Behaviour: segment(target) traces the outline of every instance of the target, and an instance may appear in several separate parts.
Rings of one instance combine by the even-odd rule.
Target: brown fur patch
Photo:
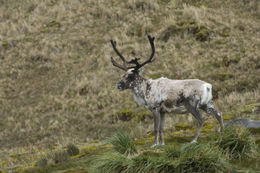
[[[170,100],[166,100],[164,103],[164,105],[168,108],[173,108],[174,104],[174,102]]]

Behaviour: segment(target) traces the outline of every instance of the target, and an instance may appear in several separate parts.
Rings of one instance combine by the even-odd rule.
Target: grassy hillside
[[[157,0],[153,1],[145,0],[133,0],[111,1],[101,0],[73,1],[65,0],[59,1],[47,0],[43,1],[31,0],[18,1],[10,0],[0,0],[0,151],[0,155],[19,152],[26,148],[33,152],[35,148],[50,148],[54,146],[64,146],[70,142],[79,143],[87,143],[108,137],[119,128],[127,131],[135,138],[143,137],[152,130],[151,114],[145,109],[138,106],[132,98],[130,91],[119,92],[114,86],[124,72],[113,67],[109,60],[111,55],[118,59],[112,49],[109,40],[113,39],[117,41],[118,47],[126,57],[131,58],[135,55],[143,60],[149,56],[150,49],[146,34],[155,35],[156,61],[146,66],[143,76],[149,78],[157,78],[163,76],[174,79],[197,78],[207,81],[213,85],[214,93],[214,101],[218,109],[224,114],[226,119],[238,117],[248,117],[252,119],[259,119],[260,99],[260,5],[259,1],[205,0]],[[196,123],[189,114],[189,122],[179,116],[167,116],[166,130],[170,133],[174,130],[174,123],[185,123],[195,127]],[[209,123],[217,127],[215,120],[211,117],[207,117]],[[16,163],[8,162],[7,167]]]

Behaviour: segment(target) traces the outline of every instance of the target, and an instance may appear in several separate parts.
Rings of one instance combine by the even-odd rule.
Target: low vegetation
[[[16,171],[31,172],[52,172],[66,170],[78,172],[164,172],[226,172],[231,170],[244,171],[254,170],[255,172],[259,167],[259,153],[260,155],[259,146],[260,144],[255,143],[256,138],[247,131],[240,132],[236,129],[228,129],[228,130],[212,137],[213,132],[207,132],[208,136],[200,137],[199,143],[189,143],[193,134],[186,131],[181,133],[189,133],[190,137],[166,136],[167,141],[167,146],[159,146],[155,148],[150,148],[154,140],[150,140],[145,143],[135,142],[142,140],[140,139],[134,141],[129,134],[123,131],[118,131],[107,140],[110,144],[98,144],[93,143],[87,146],[79,147],[73,144],[69,144],[63,148],[58,148],[44,154],[38,155],[32,155],[29,157],[38,158],[37,162],[32,163],[28,165],[22,165],[17,168]],[[69,154],[69,148],[80,152],[76,155]],[[236,141],[236,146],[244,146],[241,151],[241,147],[236,148],[230,141]],[[236,140],[246,134],[249,135],[248,136],[243,140]],[[231,133],[233,137],[229,138]],[[220,139],[231,139],[229,140],[222,140]],[[228,148],[227,146],[233,146]]]
[[[67,152],[70,156],[74,156],[79,154],[80,150],[79,152],[79,148],[75,145],[71,143],[67,145]]]
[[[71,156],[75,156],[79,154],[80,153],[79,148],[75,145],[71,143],[67,145],[66,149],[67,150],[63,149],[54,150],[45,154],[42,154],[36,162],[35,165],[37,167],[45,167],[58,164],[64,163],[70,160],[71,158]]]
[[[255,142],[255,138],[250,134],[248,130],[241,128],[231,128],[233,129],[228,129],[212,138],[201,143],[185,143],[180,146],[172,145],[158,147],[154,149],[149,149],[139,148],[140,151],[135,150],[135,155],[130,155],[125,153],[120,150],[113,150],[117,152],[110,151],[97,157],[93,163],[95,172],[123,172],[127,173],[134,172],[226,172],[236,168],[229,162],[235,159],[239,158],[244,160],[248,158],[255,159],[259,158],[259,151]],[[113,140],[112,148],[118,148],[118,143],[134,143],[129,141],[130,138],[115,138],[114,135],[111,139]],[[125,133],[117,132],[116,136],[126,135]],[[130,151],[134,146],[124,145]]]
[[[137,152],[136,148],[134,144],[134,142],[131,137],[130,137],[128,133],[124,132],[121,132],[119,131],[113,135],[113,137],[108,140],[108,143],[111,144],[113,149],[117,152],[121,154],[127,155],[132,155],[136,153]]]
[[[229,128],[225,130],[223,134],[220,134],[216,136],[214,140],[216,145],[224,150],[228,153],[230,157],[234,159],[235,158],[253,157],[258,157],[260,156],[255,142],[255,138],[250,134],[249,130],[242,127],[229,127]]]

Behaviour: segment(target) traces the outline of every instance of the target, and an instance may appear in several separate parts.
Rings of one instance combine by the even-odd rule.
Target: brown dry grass
[[[87,142],[93,139],[103,139],[119,128],[123,128],[139,137],[144,135],[152,129],[151,119],[144,123],[135,121],[112,123],[112,117],[125,110],[130,110],[138,114],[147,111],[136,105],[129,91],[119,92],[115,87],[116,82],[120,79],[121,71],[113,67],[110,62],[110,55],[115,56],[109,43],[110,38],[117,40],[118,46],[125,56],[132,58],[132,51],[139,57],[146,58],[150,52],[149,46],[146,35],[150,34],[156,37],[156,61],[152,64],[145,66],[144,77],[156,78],[162,76],[175,79],[198,78],[213,83],[215,100],[218,108],[221,112],[230,114],[235,117],[242,116],[257,118],[256,114],[244,111],[243,105],[250,106],[259,106],[260,68],[260,26],[259,9],[255,8],[255,4],[245,1],[197,1],[157,0],[153,2],[148,0],[100,1],[93,0],[83,1],[23,0],[25,1],[0,0],[0,149],[29,146],[49,146],[66,144],[72,140],[78,142]],[[191,20],[199,29],[206,28],[208,36],[205,41],[199,41],[192,31]],[[168,116],[167,128],[170,128],[176,120],[173,116]],[[169,29],[178,27],[174,32],[169,32],[167,42],[164,37]]]

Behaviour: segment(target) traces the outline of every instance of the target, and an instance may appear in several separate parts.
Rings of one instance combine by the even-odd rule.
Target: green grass
[[[240,154],[240,158],[231,157],[231,153],[216,144],[217,139],[210,137],[215,132],[208,132],[209,136],[200,138],[199,143],[191,144],[183,141],[189,141],[189,137],[182,137],[184,140],[177,140],[173,138],[180,138],[180,136],[167,136],[167,144],[168,145],[154,148],[150,148],[152,141],[148,144],[141,144],[135,145],[137,152],[131,155],[122,154],[112,148],[114,147],[110,145],[96,145],[80,147],[80,154],[68,157],[68,152],[66,157],[63,157],[64,154],[56,154],[54,153],[66,152],[67,150],[56,149],[49,154],[41,157],[36,164],[25,165],[19,166],[16,170],[27,172],[53,172],[57,171],[86,172],[125,172],[129,173],[134,172],[208,172],[226,172],[231,169],[243,172],[248,171],[257,171],[259,167],[259,157],[249,157],[243,154]],[[57,162],[53,162],[54,158],[61,160]],[[128,141],[127,137],[122,139]],[[250,133],[250,138],[254,138]],[[224,136],[224,133],[218,136]],[[259,147],[258,143],[255,147]],[[92,148],[95,148],[95,152]]]
[[[129,155],[124,155],[124,153],[113,153],[109,152],[97,157],[93,163],[95,165],[93,169],[97,172],[124,172],[122,173],[138,172],[175,172],[223,172],[231,170],[231,165],[228,161],[225,155],[223,150],[215,145],[211,144],[193,144],[187,143],[178,148],[175,146],[157,148],[150,151],[144,151],[129,157]]]
[[[224,154],[223,150],[213,145],[207,144],[190,144],[190,143],[183,146],[182,146],[181,150],[180,165],[179,165],[181,172],[223,172],[221,171],[226,172],[226,171],[231,169],[231,166],[228,161],[225,155]]]
[[[223,134],[217,135],[213,140],[217,146],[221,148],[225,151],[227,152],[230,157],[230,158],[235,159],[239,158],[240,159],[247,157],[251,157],[255,158],[260,156],[259,149],[257,149],[257,145],[256,145],[254,136],[252,136],[248,129],[246,129],[242,127],[231,127],[224,130]]]
[[[128,133],[124,132],[118,131],[112,137],[107,140],[108,143],[111,144],[113,149],[117,152],[121,154],[128,155],[132,155],[138,152],[136,148],[133,140]]]
[[[80,153],[79,148],[75,145],[71,143],[67,145],[67,152],[70,156],[74,156],[79,154]]]
[[[175,159],[179,157],[180,157],[181,153],[180,149],[178,148],[174,145],[172,146],[166,147],[164,153],[165,153],[165,157],[169,158],[170,159]]]
[[[112,153],[109,151],[101,155],[97,156],[93,163],[94,165],[93,169],[97,172],[121,172],[125,173],[136,172],[166,172],[175,172],[179,173],[182,172],[186,173],[195,172],[227,172],[236,169],[246,170],[238,165],[242,162],[237,162],[237,160],[245,162],[252,162],[254,165],[257,161],[259,156],[259,151],[255,142],[255,138],[247,129],[239,128],[232,129],[228,129],[221,133],[213,137],[207,138],[199,143],[181,143],[177,145],[173,143],[169,146],[159,147],[151,149],[141,147],[134,155],[126,155],[122,152]],[[128,141],[128,138],[123,138],[120,143],[128,143],[126,142],[122,142],[122,140]]]
[[[97,159],[93,162],[94,164],[94,172],[108,173],[119,172],[128,172],[129,166],[130,165],[131,165],[132,160],[126,157],[126,156],[119,153],[107,153],[101,157]]]

